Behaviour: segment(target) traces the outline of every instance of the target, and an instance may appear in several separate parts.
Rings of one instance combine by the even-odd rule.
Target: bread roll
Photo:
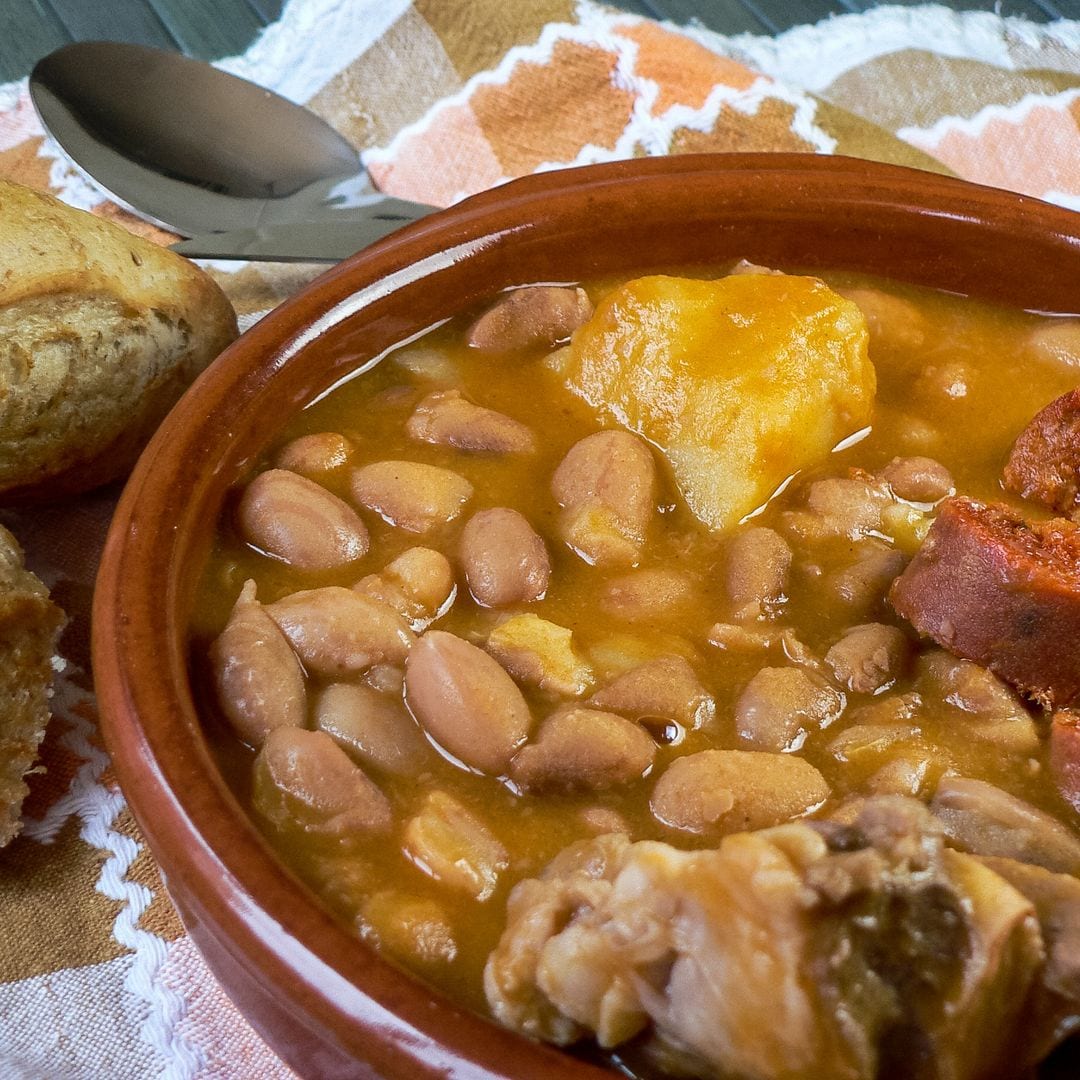
[[[48,591],[39,579],[24,567],[22,551],[10,532],[0,525],[0,848],[18,833],[20,808],[28,790],[24,777],[32,765],[49,719],[49,697],[53,674],[53,660],[64,615],[49,598]]]
[[[97,486],[119,476],[131,466],[144,442],[193,378],[237,335],[235,314],[220,288],[199,268],[178,255],[51,197],[0,179],[0,501],[41,500]]]

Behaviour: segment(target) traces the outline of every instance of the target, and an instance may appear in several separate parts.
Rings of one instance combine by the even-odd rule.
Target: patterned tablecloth
[[[848,154],[957,174],[1080,209],[1080,22],[1039,26],[986,13],[957,14],[941,7],[883,8],[789,31],[778,38],[722,37],[700,29],[656,24],[581,0],[289,0],[283,15],[246,53],[221,65],[312,107],[357,145],[378,185],[401,196],[442,205],[530,171],[634,156],[706,151],[781,150]],[[98,553],[117,494],[111,489],[62,506],[0,515],[27,547],[29,561],[73,618],[62,645],[68,664],[54,698],[54,714],[19,838],[0,853],[0,1077],[59,1080],[292,1076],[240,1016],[209,974],[178,920],[101,746],[88,661],[89,606]],[[167,237],[103,201],[41,133],[24,82],[0,86],[0,173],[163,239]],[[212,265],[246,326],[316,273],[309,267]]]

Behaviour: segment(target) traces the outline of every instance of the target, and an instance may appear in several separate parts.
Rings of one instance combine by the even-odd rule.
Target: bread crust
[[[191,262],[112,223],[66,205],[49,196],[0,179],[0,501],[9,502],[47,499],[97,486],[117,477],[131,467],[144,442],[193,378],[237,336],[235,313],[217,283]]]
[[[20,807],[28,791],[24,776],[32,767],[50,716],[49,702],[58,637],[65,621],[64,613],[49,599],[48,590],[36,576],[25,568],[21,549],[14,537],[6,528],[0,526],[0,848],[10,841],[20,829]]]

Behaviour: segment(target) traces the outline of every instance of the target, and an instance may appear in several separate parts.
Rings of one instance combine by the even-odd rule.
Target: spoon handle
[[[436,208],[386,199],[386,205],[377,205],[360,214],[330,220],[268,224],[257,228],[207,233],[172,244],[171,249],[190,258],[261,261],[304,262],[338,262],[408,223],[434,212]],[[400,202],[402,207],[391,205]]]

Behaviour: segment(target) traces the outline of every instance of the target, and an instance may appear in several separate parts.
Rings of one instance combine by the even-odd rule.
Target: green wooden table
[[[176,49],[207,60],[242,52],[261,29],[279,16],[284,0],[0,0],[0,82],[23,77],[40,57],[70,41],[94,39],[120,40]],[[697,22],[723,34],[774,34],[795,25],[815,22],[831,14],[857,12],[875,6],[873,0],[616,0],[617,6],[646,15],[679,23]],[[1061,18],[1080,19],[1080,0],[953,0],[947,5],[959,10],[989,10],[1045,22]]]

